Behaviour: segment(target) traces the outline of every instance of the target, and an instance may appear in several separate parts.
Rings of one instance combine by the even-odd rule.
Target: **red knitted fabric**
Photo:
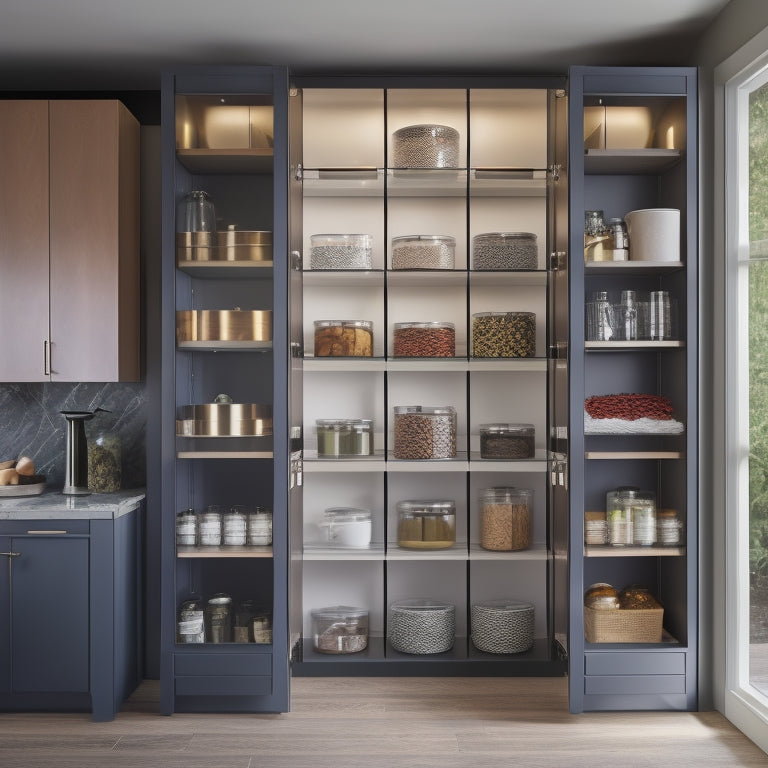
[[[658,420],[671,420],[673,409],[669,399],[658,395],[640,394],[614,394],[616,395],[595,396],[589,397],[585,402],[585,410],[593,418],[613,418],[632,421],[642,418],[648,418]]]

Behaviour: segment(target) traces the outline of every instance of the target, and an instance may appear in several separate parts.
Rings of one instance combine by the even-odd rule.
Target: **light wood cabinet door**
[[[139,330],[140,326],[139,209],[139,125],[125,107],[115,100],[50,101],[50,249],[51,381],[139,381],[140,372]]]
[[[49,185],[48,101],[7,100],[0,102],[0,382],[34,382],[48,379],[45,368],[46,345],[49,335]]]

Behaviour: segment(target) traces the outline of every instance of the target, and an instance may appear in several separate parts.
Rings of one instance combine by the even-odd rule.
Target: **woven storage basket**
[[[624,609],[604,610],[598,610],[585,606],[584,613],[585,638],[587,642],[600,643],[661,643],[664,608],[658,608],[631,610]]]

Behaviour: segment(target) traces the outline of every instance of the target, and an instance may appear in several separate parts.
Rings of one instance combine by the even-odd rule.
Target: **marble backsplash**
[[[123,489],[143,487],[146,483],[145,433],[146,429],[146,397],[145,384],[101,383],[27,383],[23,384],[0,384],[0,461],[28,456],[35,462],[36,473],[45,475],[48,490],[60,490],[64,483],[67,427],[66,420],[59,412],[63,410],[93,410],[103,408],[110,413],[99,413],[85,425],[87,439],[103,431],[115,432],[121,440],[122,484]]]

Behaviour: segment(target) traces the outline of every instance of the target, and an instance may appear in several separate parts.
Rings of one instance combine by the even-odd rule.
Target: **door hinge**
[[[548,166],[548,170],[550,174],[553,181],[559,181],[560,177],[560,173],[563,166],[559,163],[553,163]]]
[[[550,270],[554,271],[558,271],[562,269],[565,265],[566,251],[555,251],[550,253]]]
[[[303,167],[301,163],[296,165],[293,176],[295,181],[303,181]]]
[[[567,359],[568,347],[568,343],[565,341],[559,341],[549,346],[549,358],[556,360],[563,360]]]

